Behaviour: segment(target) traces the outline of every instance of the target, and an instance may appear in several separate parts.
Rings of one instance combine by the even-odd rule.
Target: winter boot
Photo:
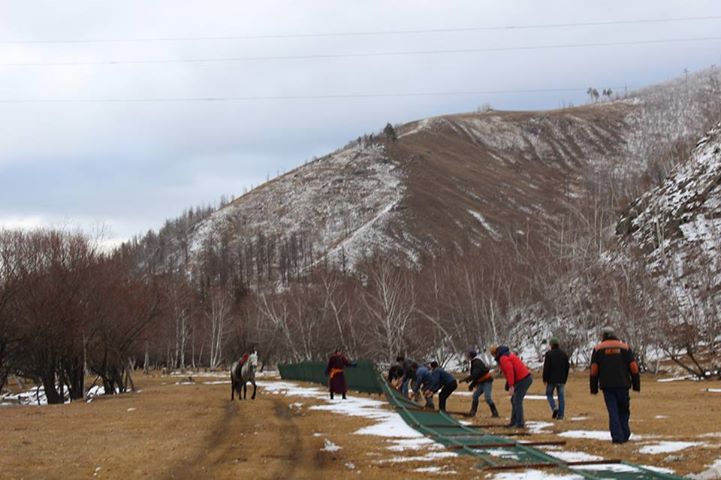
[[[334,393],[332,392],[330,392],[330,399],[333,400],[334,398]]]
[[[472,401],[472,405],[470,411],[468,415],[470,417],[475,417],[475,416],[477,412],[479,401],[475,399]]]
[[[493,418],[498,418],[499,416],[498,410],[497,409],[494,403],[492,403],[489,405],[491,412]]]

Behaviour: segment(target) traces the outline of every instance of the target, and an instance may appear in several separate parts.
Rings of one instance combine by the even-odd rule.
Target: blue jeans
[[[609,428],[613,443],[624,443],[629,440],[631,434],[629,425],[630,413],[630,400],[629,389],[624,387],[618,388],[609,388],[603,389],[603,394],[609,417]]]
[[[490,405],[494,404],[492,397],[492,393],[493,381],[488,381],[478,384],[475,389],[472,397],[474,402],[478,402],[482,394],[483,395],[486,403]]]
[[[404,377],[404,378],[401,384],[400,390],[404,397],[408,397],[410,379]]]
[[[558,410],[557,418],[561,420],[564,416],[565,408],[565,384],[550,384],[550,383],[546,385],[546,396],[550,407],[552,411]],[[556,403],[554,399],[554,390],[557,391],[558,397],[558,408],[556,407]]]
[[[511,398],[512,408],[510,425],[520,428],[524,428],[525,426],[523,405],[523,401],[532,383],[532,379],[531,375],[529,375],[514,385],[514,392]]]

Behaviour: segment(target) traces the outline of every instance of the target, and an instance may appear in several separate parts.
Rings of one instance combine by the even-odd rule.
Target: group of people
[[[602,341],[594,347],[591,358],[590,379],[590,392],[595,395],[602,390],[609,417],[609,428],[613,443],[626,443],[631,435],[629,426],[630,410],[630,389],[640,391],[639,367],[629,346],[618,339],[611,327],[602,329]],[[458,381],[435,361],[425,365],[399,356],[388,372],[389,383],[404,395],[419,401],[424,396],[426,408],[434,408],[433,397],[438,393],[440,410],[445,412],[448,398],[458,387]],[[511,415],[508,427],[525,428],[523,401],[533,382],[531,371],[522,360],[505,345],[491,347],[489,351],[506,381],[506,387],[511,399]],[[565,419],[565,386],[569,377],[570,364],[569,357],[560,347],[560,340],[554,337],[549,340],[550,349],[545,354],[542,377],[552,418],[558,420]],[[469,416],[476,416],[482,395],[490,410],[491,417],[500,417],[493,399],[493,372],[474,349],[465,354],[470,366],[470,373],[459,382],[468,384],[468,389],[473,392]]]

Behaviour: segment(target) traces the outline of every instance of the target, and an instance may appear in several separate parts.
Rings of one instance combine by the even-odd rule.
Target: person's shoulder
[[[608,339],[601,342],[594,347],[595,352],[596,351],[608,349],[612,349],[631,350],[628,344],[620,340],[616,339]]]

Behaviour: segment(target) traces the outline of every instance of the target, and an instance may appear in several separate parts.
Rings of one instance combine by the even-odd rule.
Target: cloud
[[[583,103],[584,92],[566,93],[429,97],[182,103],[44,103],[0,104],[0,226],[25,226],[73,219],[87,229],[99,221],[111,226],[114,240],[157,227],[189,206],[216,202],[222,194],[238,195],[247,187],[329,151],[362,134],[379,130],[388,121],[396,123],[439,114],[472,110],[485,102],[502,109],[552,109],[566,102]],[[0,98],[9,99],[138,98],[319,95],[328,94],[532,89],[568,87],[643,86],[719,62],[718,41],[656,45],[484,53],[212,63],[30,67],[0,66]],[[99,39],[257,35],[294,33],[359,32],[478,26],[566,23],[626,19],[700,16],[721,14],[715,2],[613,1],[597,7],[571,0],[543,4],[533,1],[395,1],[340,2],[327,0],[254,2],[212,1],[47,2],[3,2],[0,26],[4,40]],[[183,41],[80,43],[0,43],[0,63],[190,58],[383,52],[602,42],[645,39],[716,36],[720,21],[707,21],[546,29],[475,31],[430,34],[252,39],[225,41]]]

